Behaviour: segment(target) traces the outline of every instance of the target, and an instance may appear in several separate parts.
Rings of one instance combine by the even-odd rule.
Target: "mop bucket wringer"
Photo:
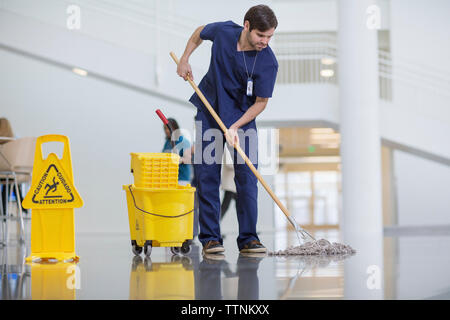
[[[170,247],[173,254],[188,254],[191,250],[190,246],[193,236],[194,195],[196,189],[189,185],[183,186],[177,184],[179,156],[175,154],[161,153],[132,153],[131,170],[134,176],[134,184],[122,186],[126,193],[130,233],[132,250],[135,255],[139,255],[144,251],[145,255],[150,256],[152,247]]]

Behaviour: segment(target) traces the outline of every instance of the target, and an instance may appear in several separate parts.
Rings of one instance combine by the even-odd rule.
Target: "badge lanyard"
[[[242,51],[243,58],[245,67],[246,68],[247,78],[247,96],[252,96],[253,94],[253,79],[252,79],[258,53],[257,51],[254,62],[251,73],[251,75],[249,75],[246,63],[244,51]]]

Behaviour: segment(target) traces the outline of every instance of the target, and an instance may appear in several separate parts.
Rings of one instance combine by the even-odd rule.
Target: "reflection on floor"
[[[238,253],[234,234],[227,234],[224,241],[226,259],[220,260],[210,257],[202,257],[198,242],[194,243],[191,253],[186,256],[173,256],[167,248],[153,248],[151,258],[133,256],[128,235],[124,234],[108,235],[77,235],[77,254],[81,257],[78,264],[64,263],[24,264],[24,259],[30,251],[29,246],[20,246],[12,239],[6,247],[0,247],[1,266],[0,299],[231,299],[344,299],[357,296],[362,299],[373,297],[372,291],[379,290],[378,299],[450,299],[450,254],[450,232],[415,236],[408,235],[397,236],[392,231],[383,239],[384,259],[381,266],[366,263],[356,266],[351,264],[359,263],[358,254],[343,260],[338,257],[321,258],[299,257],[243,256]],[[283,249],[290,245],[297,245],[295,233],[262,233],[259,238],[271,250]],[[315,234],[317,238],[326,238],[332,241],[339,241],[339,233],[330,231]],[[349,278],[353,275],[345,273],[345,268],[360,269],[365,276],[355,279],[345,279],[344,274]],[[352,285],[361,280],[364,285],[356,292]],[[355,244],[351,244],[357,251],[364,248]]]

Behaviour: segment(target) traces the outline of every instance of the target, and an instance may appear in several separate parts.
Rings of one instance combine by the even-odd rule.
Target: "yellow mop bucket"
[[[31,254],[25,261],[31,261],[43,259],[55,259],[59,261],[78,261],[75,251],[74,209],[82,206],[83,202],[73,183],[72,162],[68,137],[61,135],[46,135],[37,138],[33,168],[31,187],[22,203],[23,207],[32,209],[31,230]],[[60,142],[64,144],[63,156],[61,160],[52,152],[44,161],[42,154],[42,144],[48,142]]]
[[[183,186],[178,185],[179,155],[170,153],[131,153],[131,171],[134,177],[134,184],[122,186],[126,193],[131,241],[133,253],[139,255],[144,250],[145,255],[150,256],[152,247],[170,247],[173,254],[181,253],[186,254],[190,251],[190,245],[193,235],[194,188],[189,185]]]
[[[194,195],[195,189],[189,185],[183,186],[177,185],[176,188],[164,189],[158,189],[140,188],[133,185],[124,185],[123,188],[126,192],[130,231],[131,240],[133,248],[133,252],[137,255],[141,253],[143,248],[146,255],[150,255],[152,247],[171,247],[172,253],[176,254],[180,253],[187,254],[190,250],[190,242],[193,238],[193,223]]]

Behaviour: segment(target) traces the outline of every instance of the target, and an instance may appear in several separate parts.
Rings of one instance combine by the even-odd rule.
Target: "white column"
[[[340,125],[341,141],[343,211],[341,225],[343,233],[343,241],[356,249],[358,254],[345,262],[344,280],[345,286],[345,298],[356,299],[383,299],[383,279],[377,279],[383,275],[383,250],[381,184],[381,158],[378,103],[379,91],[378,78],[377,11],[373,0],[339,0],[338,15],[338,41]]]

